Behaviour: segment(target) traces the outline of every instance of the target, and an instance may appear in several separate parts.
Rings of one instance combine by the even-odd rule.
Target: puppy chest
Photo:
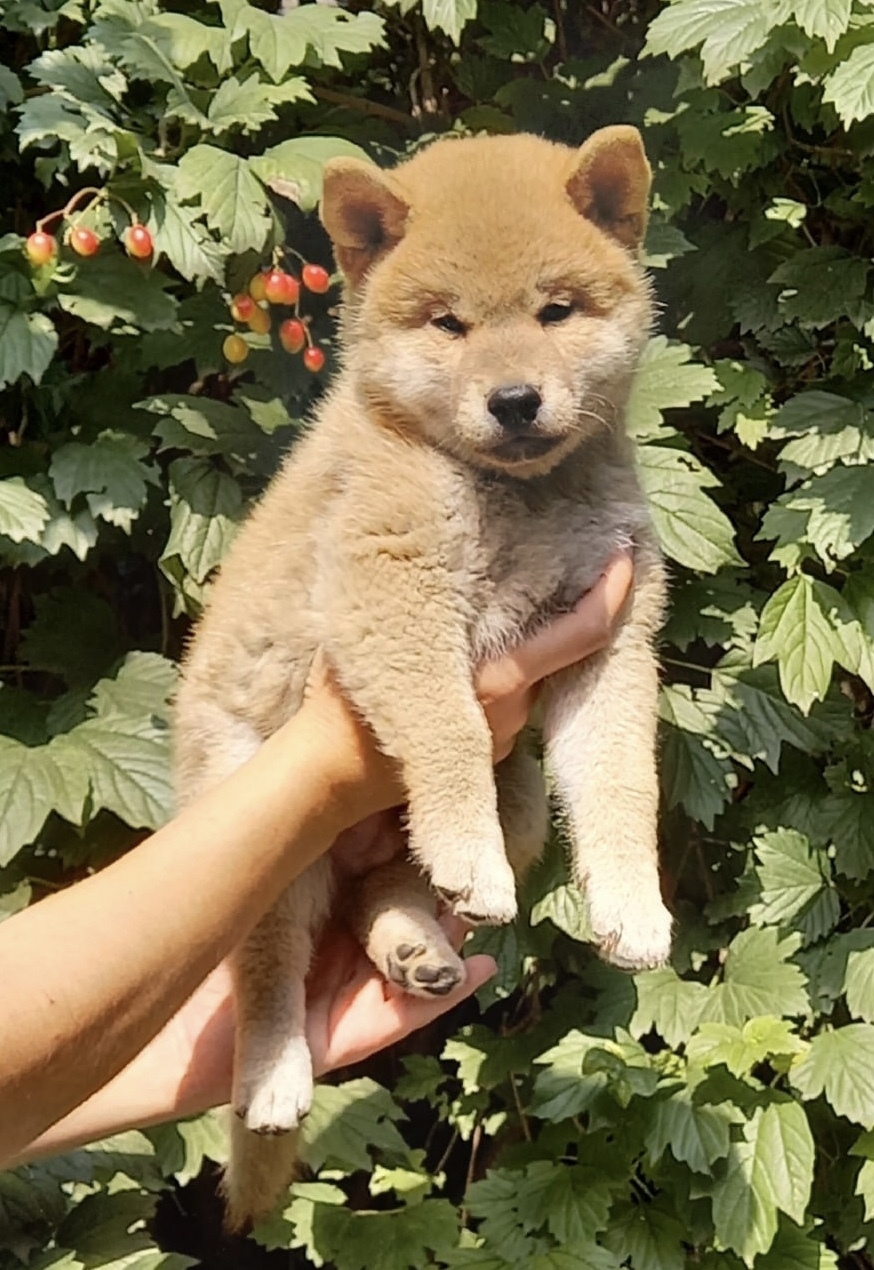
[[[540,515],[506,516],[482,521],[482,533],[474,553],[478,558],[472,571],[473,587],[471,606],[476,615],[472,637],[474,661],[495,658],[542,624],[547,618],[571,609],[583,593],[595,583],[608,557],[619,547],[627,544],[630,535],[614,523],[580,507],[569,506],[545,510]]]

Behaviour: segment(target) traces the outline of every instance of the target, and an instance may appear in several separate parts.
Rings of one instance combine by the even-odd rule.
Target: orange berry
[[[245,340],[237,334],[230,334],[225,339],[222,346],[222,350],[226,360],[233,364],[239,364],[245,361],[249,352],[249,348]]]
[[[138,224],[133,224],[124,233],[124,244],[128,255],[134,258],[144,260],[152,256],[154,245],[150,231],[145,226]]]
[[[246,320],[250,330],[258,334],[265,334],[270,330],[271,324],[271,319],[268,311],[255,305],[251,314]]]
[[[262,302],[266,300],[266,275],[262,272],[258,272],[250,281],[248,287],[248,292],[251,298],[257,302]]]
[[[35,231],[27,237],[25,244],[25,252],[30,262],[37,267],[46,264],[56,254],[57,245],[54,237],[42,231]]]
[[[70,230],[68,237],[69,246],[77,254],[84,257],[91,257],[99,250],[100,240],[94,231],[86,227],[77,226]]]

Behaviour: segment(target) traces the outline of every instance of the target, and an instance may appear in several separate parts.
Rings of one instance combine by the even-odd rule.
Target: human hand
[[[18,1162],[56,1154],[130,1128],[140,1128],[197,1114],[231,1100],[235,1024],[231,976],[227,962],[216,968],[158,1034],[114,1079],[30,1144]],[[428,1000],[412,997],[384,980],[349,933],[331,926],[326,932],[308,983],[307,1035],[317,1076],[359,1061],[426,1025],[474,992],[494,973],[495,963],[489,956],[475,955],[465,960],[466,980],[445,997]],[[459,920],[448,916],[443,921],[455,946],[460,948],[466,929]]]
[[[532,709],[543,679],[608,647],[632,587],[633,565],[630,553],[621,552],[610,560],[598,582],[584,595],[570,613],[558,617],[516,649],[480,667],[475,676],[476,691],[493,735],[496,762],[509,754]],[[309,727],[322,734],[336,768],[331,776],[338,801],[343,807],[342,820],[346,826],[358,823],[370,814],[405,801],[405,793],[396,764],[379,751],[373,735],[345,698],[325,658],[319,654],[314,664],[302,713],[307,712]]]

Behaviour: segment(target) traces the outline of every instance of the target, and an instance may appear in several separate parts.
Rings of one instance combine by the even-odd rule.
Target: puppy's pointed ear
[[[320,213],[322,222],[332,240],[338,265],[352,286],[356,286],[376,259],[394,246],[402,238],[409,209],[395,188],[391,175],[375,165],[357,159],[344,157],[331,160],[325,165],[323,192]]]
[[[646,229],[651,172],[640,134],[635,127],[621,125],[603,128],[592,135],[577,152],[566,186],[567,192],[578,211],[626,247],[635,250],[640,246]]]

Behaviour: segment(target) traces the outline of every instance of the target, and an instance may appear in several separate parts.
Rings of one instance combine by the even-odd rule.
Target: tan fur
[[[473,690],[472,671],[580,597],[619,546],[635,546],[635,591],[612,649],[552,678],[542,697],[547,760],[572,833],[574,874],[585,889],[595,935],[604,955],[627,968],[658,965],[669,952],[670,918],[660,899],[656,852],[656,666],[651,644],[663,607],[663,571],[623,430],[623,408],[651,319],[649,287],[634,257],[645,227],[649,171],[637,131],[623,126],[597,132],[578,152],[528,136],[439,141],[390,173],[353,160],[338,160],[326,170],[322,215],[347,279],[343,372],[234,545],[186,659],[177,712],[178,789],[185,800],[233,769],[298,708],[314,649],[324,646],[346,692],[371,725],[383,749],[400,760],[408,795],[409,861],[383,866],[355,891],[355,925],[375,965],[410,992],[446,992],[462,971],[434,919],[434,889],[473,921],[505,923],[516,915],[514,876],[538,858],[547,822],[542,775],[520,746],[493,774],[489,731]],[[310,1105],[313,1077],[303,1037],[303,983],[316,937],[339,885],[335,855],[318,862],[291,888],[234,959],[240,1024],[233,1103],[241,1122],[258,1134],[293,1130]],[[226,1185],[232,1227],[267,1210],[288,1178],[293,1152],[266,1144],[285,1158],[269,1184],[252,1134],[239,1134]],[[498,419],[495,392],[535,389],[536,417]],[[465,325],[460,335],[434,324],[448,314]]]

